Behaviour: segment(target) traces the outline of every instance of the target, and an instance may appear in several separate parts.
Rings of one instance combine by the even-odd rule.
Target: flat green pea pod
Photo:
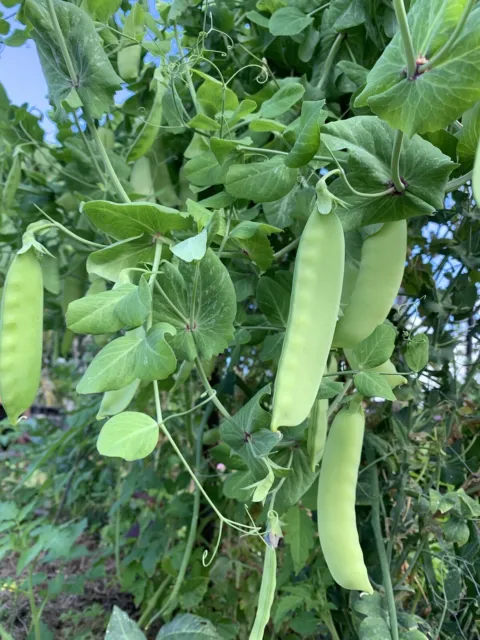
[[[328,420],[328,411],[329,403],[327,399],[315,400],[309,420],[307,434],[307,452],[310,464],[311,471],[314,472],[322,457],[327,434]]]
[[[340,221],[334,212],[324,215],[314,211],[310,216],[303,232],[296,257],[292,295],[286,333],[275,383],[271,429],[276,432],[280,426],[296,426],[306,419],[314,403],[326,366],[339,309],[344,269],[344,235]]]
[[[167,85],[158,68],[154,75],[155,89],[155,95],[152,107],[145,121],[141,123],[136,133],[136,137],[127,155],[127,162],[131,162],[136,160],[145,155],[152,146],[157,136],[162,121],[163,109],[163,98],[167,89]]]
[[[136,79],[138,75],[140,66],[142,51],[142,46],[139,44],[128,44],[118,51],[117,56],[118,73],[123,80],[128,81]]]
[[[344,315],[338,321],[333,341],[333,347],[353,348],[372,333],[376,326],[384,322],[398,293],[403,275],[406,256],[407,242],[407,225],[405,220],[385,223],[378,232],[366,238],[363,244],[361,259],[358,275],[349,303],[343,311]]]
[[[3,293],[0,315],[0,396],[9,420],[12,425],[16,424],[20,416],[34,401],[40,384],[42,359],[43,317],[43,279],[41,266],[32,247],[26,251],[16,254],[8,270]]]
[[[2,201],[3,208],[7,210],[9,209],[13,203],[15,196],[21,180],[21,155],[18,153],[14,156],[13,161],[3,188]]]
[[[363,409],[359,403],[354,402],[338,413],[333,422],[327,438],[319,477],[317,507],[318,528],[321,547],[330,572],[335,581],[343,588],[373,593],[365,565],[357,531],[355,509],[356,487],[365,427],[365,419]]]
[[[389,375],[383,375],[392,389],[396,388],[396,387],[407,383],[409,381],[403,376],[398,374],[395,366],[390,359],[385,362],[369,370],[370,371]],[[355,357],[353,350],[345,349],[344,352],[351,369],[358,370],[358,363]]]
[[[278,515],[271,510],[268,515],[268,521],[269,523],[265,541],[266,547],[261,585],[259,594],[257,610],[254,624],[249,636],[249,640],[263,640],[265,629],[269,621],[270,617],[276,589],[276,571],[277,567],[276,548],[281,537],[281,533],[278,521]]]
[[[328,424],[328,414],[329,404],[328,399],[317,399],[314,404],[310,415],[307,430],[307,453],[310,464],[311,471],[314,472],[322,457],[326,440]],[[335,358],[331,357],[328,368],[328,373],[335,373],[337,370],[337,362]]]
[[[140,195],[144,201],[151,202],[155,202],[155,191],[152,174],[150,161],[148,157],[143,156],[136,161],[133,165],[130,177],[130,183],[135,193]]]

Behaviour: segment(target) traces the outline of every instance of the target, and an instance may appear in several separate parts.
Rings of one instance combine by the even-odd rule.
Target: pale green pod
[[[333,341],[333,347],[353,348],[372,333],[376,326],[384,322],[398,293],[403,275],[406,256],[407,242],[407,225],[405,220],[401,220],[384,224],[378,232],[366,238],[363,244],[360,266],[357,279],[348,305],[343,310],[343,315],[338,321]]]
[[[268,529],[261,585],[259,595],[256,615],[252,629],[249,636],[249,640],[263,640],[265,629],[271,616],[271,612],[276,590],[276,576],[277,564],[276,549],[281,533],[278,517],[275,511],[270,511],[268,515],[268,521],[269,525]]]
[[[158,134],[162,122],[163,108],[163,98],[167,89],[167,85],[161,76],[156,76],[155,95],[153,104],[146,120],[141,125],[137,131],[136,137],[127,155],[127,162],[135,161],[145,155],[152,146]]]
[[[409,381],[403,376],[398,374],[395,366],[390,359],[385,362],[369,370],[369,371],[390,375],[384,375],[384,377],[392,389],[396,388],[396,387],[407,383]],[[344,352],[348,362],[352,370],[358,370],[358,363],[355,357],[353,350],[349,349],[345,349]]]
[[[296,426],[306,419],[313,405],[325,370],[337,319],[340,301],[344,268],[344,236],[341,224],[335,213],[321,215],[315,211],[310,216],[303,232],[296,257],[293,286],[287,329],[275,383],[271,429],[275,431],[281,426]]]
[[[317,507],[318,529],[321,547],[328,567],[333,578],[343,588],[373,593],[365,565],[357,531],[355,510],[356,488],[365,427],[365,419],[362,407],[350,405],[339,412],[333,422],[327,438],[319,477]]]
[[[43,325],[43,279],[41,266],[33,248],[27,251],[16,255],[8,270],[3,293],[0,315],[0,396],[11,425],[16,423],[20,416],[34,401],[40,384],[42,361]]]
[[[329,403],[327,399],[315,400],[315,402],[309,419],[307,435],[307,452],[310,465],[311,471],[314,472],[322,457],[327,433],[328,421],[328,411]]]
[[[11,167],[4,185],[2,199],[3,208],[7,210],[10,208],[13,203],[15,196],[21,180],[21,167],[22,165],[21,156],[18,152],[14,157]]]
[[[139,71],[142,53],[142,46],[139,44],[128,44],[118,51],[117,56],[118,73],[123,80],[128,81],[136,79],[138,75]]]
[[[151,169],[150,160],[145,156],[141,156],[133,165],[130,177],[130,183],[135,193],[140,194],[146,202],[155,202],[155,191]]]

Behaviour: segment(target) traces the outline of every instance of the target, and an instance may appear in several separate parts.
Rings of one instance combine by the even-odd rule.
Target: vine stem
[[[297,247],[299,243],[301,238],[299,237],[297,238],[296,238],[284,247],[275,253],[273,255],[274,260],[278,260],[293,249]]]
[[[57,221],[52,218],[37,205],[34,202],[34,205],[42,215],[48,219],[50,222],[43,227],[35,229],[35,233],[51,228],[58,228],[64,233],[68,235],[81,243],[91,247],[96,248],[102,249],[106,246],[96,242],[90,241],[77,235],[66,227]]]
[[[401,130],[397,130],[395,136],[394,144],[392,152],[391,162],[391,166],[392,180],[394,184],[396,191],[401,193],[405,190],[405,186],[401,180],[400,171],[400,162],[401,152],[404,134]]]
[[[197,532],[200,507],[200,491],[197,485],[195,489],[193,509],[189,533],[182,561],[172,590],[167,600],[160,610],[160,615],[164,616],[169,614],[173,610],[189,564]],[[212,411],[213,404],[209,403],[206,408],[196,435],[195,454],[195,468],[198,474],[201,466],[202,456],[203,434],[208,420]]]
[[[211,386],[206,375],[206,374],[199,357],[195,358],[195,364],[201,380],[207,392],[211,398],[213,402],[223,417],[230,420],[231,416],[228,411],[218,398],[214,390]]]
[[[353,383],[353,378],[346,382],[342,390],[336,397],[329,408],[327,415],[327,418],[331,418],[330,417],[339,405],[351,387]],[[343,374],[345,372],[337,372],[335,375]]]
[[[158,272],[160,264],[162,252],[162,248],[163,244],[159,238],[156,239],[154,259],[152,267],[152,271],[148,282],[151,294],[153,299],[153,293]],[[150,309],[149,316],[147,322],[147,330],[151,328],[153,323],[153,302]]]
[[[121,183],[113,167],[103,144],[98,133],[93,119],[89,113],[88,107],[84,104],[83,106],[84,116],[94,138],[106,169],[121,200],[128,204],[130,200]],[[79,81],[62,31],[57,17],[54,5],[53,0],[47,0],[47,4],[57,38],[73,87],[78,90]]]
[[[276,149],[260,148],[248,146],[249,145],[238,144],[237,149],[244,151],[251,151],[257,153],[263,154],[280,155],[285,156],[289,155],[289,152],[278,150]],[[316,155],[311,159],[326,162],[330,162],[331,158],[328,156]],[[345,159],[345,164],[347,161]]]
[[[322,75],[317,85],[317,90],[321,90],[326,82],[330,73],[332,69],[333,63],[342,43],[343,38],[345,37],[345,33],[339,33],[336,37],[325,61],[323,70]]]
[[[440,62],[450,51],[464,27],[468,17],[474,5],[476,0],[469,0],[465,7],[461,17],[455,28],[446,42],[437,53],[433,55],[431,59],[419,67],[419,72],[422,73],[427,71]]]
[[[407,65],[407,78],[413,78],[417,70],[415,50],[414,49],[405,8],[404,1],[402,0],[393,0],[394,11],[396,16],[405,50]]]
[[[449,181],[446,185],[445,190],[446,193],[454,191],[472,179],[473,175],[473,169],[465,174]]]
[[[372,509],[371,518],[371,522],[381,569],[387,604],[389,615],[389,623],[392,640],[399,640],[397,616],[394,595],[387,554],[385,548],[380,519],[380,493],[378,480],[377,467],[373,451],[370,447],[367,450],[367,458],[371,466]]]

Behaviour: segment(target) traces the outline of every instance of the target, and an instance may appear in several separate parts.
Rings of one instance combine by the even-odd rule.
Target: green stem
[[[120,522],[121,524],[120,515],[120,508],[117,508],[115,516],[115,562],[116,576],[119,583],[121,583],[121,578],[120,545]]]
[[[107,152],[99,135],[93,119],[89,113],[88,108],[84,105],[83,109],[85,118],[96,144],[107,172],[120,199],[125,203],[130,203],[130,199],[123,187],[114,169]]]
[[[402,0],[393,0],[393,4],[402,39],[404,46],[407,64],[407,78],[413,78],[417,70],[415,50],[414,49],[405,8],[404,1]]]
[[[151,598],[149,600],[147,606],[145,610],[142,614],[138,622],[138,627],[143,627],[150,614],[156,605],[163,592],[169,584],[171,577],[167,576],[162,582]],[[145,628],[148,629],[148,628],[154,620],[153,617],[148,623]]]
[[[274,149],[262,148],[252,147],[247,145],[237,144],[237,149],[241,151],[250,151],[261,154],[266,154],[287,156],[290,152],[283,151]],[[328,156],[316,155],[311,159],[326,162],[330,162],[331,158]],[[347,162],[347,160],[344,161]]]
[[[164,616],[170,614],[175,606],[177,601],[178,594],[183,583],[190,560],[197,533],[200,505],[200,491],[197,485],[195,491],[192,515],[189,533],[182,561],[172,590],[167,600],[161,609],[160,615]],[[196,436],[195,459],[195,468],[198,474],[201,467],[202,455],[203,435],[207,422],[212,411],[213,406],[210,402],[205,411]]]
[[[324,68],[320,79],[317,85],[317,90],[321,90],[326,82],[332,70],[332,67],[336,56],[341,46],[343,38],[345,37],[345,33],[339,33],[336,38],[329,52],[324,64]]]
[[[41,635],[41,631],[38,610],[36,605],[34,592],[33,585],[33,572],[31,563],[28,568],[28,592],[31,612],[32,620],[32,625],[34,630],[35,640],[42,640]]]
[[[422,73],[427,71],[440,62],[450,51],[455,44],[457,39],[464,27],[468,17],[475,4],[476,0],[469,0],[458,23],[446,42],[437,53],[433,55],[431,59],[419,67],[419,72]]]
[[[200,263],[197,261],[195,265],[195,269],[193,285],[192,289],[191,302],[189,325],[190,331],[193,332],[195,328],[195,323],[196,301],[199,278]]]
[[[391,164],[392,181],[393,181],[395,188],[397,192],[401,193],[405,190],[405,186],[402,181],[400,175],[400,159],[403,140],[404,134],[401,130],[397,130],[395,135],[394,146],[392,151]]]
[[[330,406],[327,415],[327,419],[332,415],[351,387],[353,383],[353,378],[346,382],[341,392],[337,395],[335,399]],[[342,374],[345,372],[339,372]],[[334,374],[338,376],[338,373]]]
[[[90,115],[87,106],[83,105],[84,116],[94,138],[106,169],[121,200],[126,203],[131,201],[120,182],[96,129],[93,119]],[[64,36],[57,18],[54,5],[53,0],[47,0],[47,3],[50,15],[58,41],[73,87],[78,88],[78,78],[69,53]]]
[[[300,237],[299,237],[297,238],[296,238],[284,247],[278,251],[273,254],[273,258],[276,260],[280,259],[282,257],[293,249],[297,247],[300,241]]]
[[[195,360],[195,364],[201,380],[205,388],[212,400],[215,405],[223,417],[229,420],[231,417],[228,411],[217,397],[215,392],[211,386],[209,382],[199,356]]]
[[[473,169],[465,174],[456,178],[451,180],[452,181],[447,182],[445,189],[445,193],[451,192],[457,190],[461,186],[468,182],[468,181],[472,179],[473,175]]]
[[[102,182],[105,182],[105,177],[103,172],[99,164],[95,155],[92,151],[92,149],[86,136],[81,126],[80,122],[76,113],[74,112],[73,114],[75,122],[87,152],[93,163],[99,175]]]
[[[55,227],[59,229],[64,233],[68,235],[81,243],[91,247],[101,249],[105,248],[105,245],[100,244],[86,239],[76,235],[75,233],[69,230],[69,229],[53,219],[37,205],[35,203],[34,205],[43,216],[47,218],[50,222],[49,226],[42,227],[35,230],[36,233],[49,227]]]
[[[153,299],[153,293],[161,259],[162,251],[162,243],[158,238],[156,241],[154,259],[152,267],[152,271],[149,280],[149,287]],[[153,321],[153,301],[152,303],[149,315],[147,322],[147,331],[152,327]]]
[[[380,519],[380,494],[376,464],[372,463],[375,459],[373,449],[367,448],[367,460],[372,464],[371,469],[372,507],[371,521],[379,559],[389,614],[389,623],[392,640],[399,640],[397,616],[395,601],[388,560],[385,548]]]

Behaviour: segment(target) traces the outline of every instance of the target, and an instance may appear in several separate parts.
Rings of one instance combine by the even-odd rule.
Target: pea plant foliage
[[[59,441],[47,423],[44,449],[33,448],[28,480],[49,462],[60,467],[74,454],[72,474],[52,526],[83,516],[92,531],[102,528],[104,554],[114,557],[116,582],[134,604],[124,611],[119,600],[106,624],[105,638],[211,639],[311,638],[397,640],[474,637],[479,593],[478,418],[475,414],[478,337],[480,233],[475,197],[480,197],[480,8],[474,0],[246,0],[175,0],[155,3],[139,0],[4,0],[0,7],[0,36],[6,48],[34,40],[48,88],[49,112],[40,115],[28,105],[14,106],[0,84],[1,257],[3,286],[0,334],[0,395],[11,434],[35,422],[34,407],[47,404],[47,387],[55,388],[56,405],[70,408]],[[39,568],[49,558],[47,536],[36,539],[35,512],[19,513],[25,478],[12,502],[0,503],[0,524],[10,548],[23,554],[18,576],[29,570],[30,638],[54,637],[45,617],[45,603],[59,594],[46,587]],[[102,494],[108,513],[94,526],[86,504]],[[80,464],[89,480],[75,500],[71,496]],[[42,125],[47,116],[57,126],[54,141],[46,141]],[[28,535],[17,538],[13,527],[29,521]],[[52,486],[41,486],[46,503]]]

